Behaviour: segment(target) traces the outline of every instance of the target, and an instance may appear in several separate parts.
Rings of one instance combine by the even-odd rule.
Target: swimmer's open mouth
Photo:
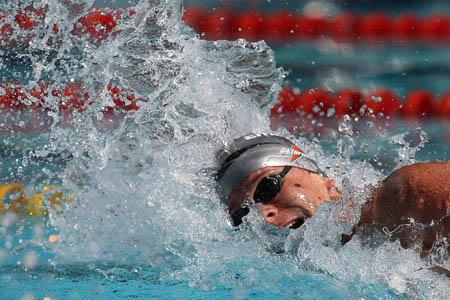
[[[286,227],[287,227],[291,229],[296,229],[303,225],[305,221],[304,219],[300,217],[300,218],[295,219],[294,221],[289,223]]]

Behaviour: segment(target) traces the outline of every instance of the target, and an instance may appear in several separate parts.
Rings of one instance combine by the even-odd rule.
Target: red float
[[[206,27],[206,39],[211,40],[218,40],[229,39],[231,36],[231,29],[233,22],[235,22],[236,15],[232,11],[224,9],[217,9],[212,12],[209,16],[207,20]]]
[[[330,23],[328,19],[324,17],[308,16],[297,16],[298,20],[297,19],[298,27],[298,37],[302,39],[315,39],[323,37],[327,34]]]
[[[1,83],[0,86],[0,108],[5,109],[9,109],[13,107],[12,102],[13,104],[13,99],[11,89],[8,83]]]
[[[448,42],[450,39],[450,19],[448,16],[441,14],[436,14],[426,17],[423,21],[422,34],[424,41],[441,44],[440,43]]]
[[[21,110],[29,107],[32,108],[27,102],[28,98],[26,91],[21,86],[19,83],[11,82],[3,83],[0,86],[2,89],[2,96],[0,96],[0,108],[8,109]]]
[[[450,92],[445,94],[441,97],[441,101],[436,105],[436,115],[440,116],[440,117],[448,120],[450,117]]]
[[[15,19],[16,24],[22,29],[25,30],[31,30],[44,20],[46,12],[46,9],[42,8],[37,8],[32,5],[30,5],[16,14]]]
[[[297,24],[295,16],[290,13],[286,11],[279,11],[275,13],[268,16],[266,20],[267,24],[269,39],[274,42],[281,42],[293,40],[296,37],[299,25]]]
[[[361,38],[367,41],[372,42],[379,42],[388,40],[392,35],[392,20],[387,16],[383,13],[379,12],[375,12],[369,14],[362,19],[360,24],[359,31]]]
[[[92,38],[97,40],[101,40],[105,39],[110,36],[110,35],[116,27],[118,19],[120,19],[120,14],[113,14],[112,12],[95,10],[95,11],[90,12],[85,16],[80,18],[78,21],[80,25],[76,25],[72,33],[77,35],[78,34],[88,34]]]
[[[360,19],[357,14],[351,13],[342,13],[336,16],[332,21],[329,28],[329,35],[337,41],[340,42],[348,42],[356,40],[358,37],[358,28],[360,23]]]
[[[286,113],[295,111],[300,103],[301,99],[300,100],[300,96],[293,88],[289,87],[284,87],[280,92],[278,96],[278,101],[280,102],[281,106],[280,108],[282,112],[286,112]]]
[[[267,25],[265,20],[264,15],[258,12],[250,12],[242,14],[236,18],[232,25],[231,32],[231,39],[240,38],[245,39],[249,41],[258,41],[264,39],[267,31]]]
[[[297,105],[298,109],[308,114],[313,114],[311,115],[323,117],[327,116],[328,109],[330,109],[333,105],[333,98],[331,94],[327,91],[323,90],[319,88],[313,88],[315,89],[310,89],[303,91],[300,95],[301,102]]]
[[[430,92],[422,90],[418,90],[410,93],[406,98],[402,108],[402,114],[407,118],[416,118],[429,117],[433,115],[434,109],[434,105],[435,105],[433,96]]]
[[[344,89],[337,92],[335,96],[335,104],[334,108],[335,110],[335,114],[337,118],[341,118],[345,115],[354,115],[359,113],[362,106],[364,102],[364,96],[360,91],[351,89]]]
[[[381,115],[385,117],[392,116],[398,112],[400,108],[400,103],[398,98],[395,93],[389,90],[376,90],[369,93],[365,100],[366,112],[367,115],[372,115],[380,117]]]
[[[64,112],[68,111],[77,110],[82,110],[84,107],[86,102],[89,98],[88,92],[84,89],[80,83],[71,83],[64,88],[62,92],[62,98],[59,104],[59,109]]]
[[[111,108],[111,109],[131,111],[140,109],[139,108],[137,104],[137,101],[142,99],[136,99],[135,96],[131,93],[127,93],[116,86],[111,85],[113,84],[108,84],[108,89],[115,105],[115,108]],[[107,110],[110,108],[106,108]]]
[[[422,24],[419,18],[415,15],[411,13],[405,13],[394,20],[393,25],[393,35],[396,42],[404,43],[405,42],[415,42],[419,41],[422,28]]]
[[[33,102],[32,106],[30,107],[40,109],[45,102],[46,97],[48,97],[48,89],[49,85],[45,83],[42,83],[38,85],[40,86],[36,86],[31,89],[29,93]]]

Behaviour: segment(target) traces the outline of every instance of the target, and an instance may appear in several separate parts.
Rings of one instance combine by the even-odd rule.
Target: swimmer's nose
[[[279,215],[279,211],[277,207],[270,205],[264,205],[262,208],[262,214],[264,221],[268,223],[273,225],[280,226]]]

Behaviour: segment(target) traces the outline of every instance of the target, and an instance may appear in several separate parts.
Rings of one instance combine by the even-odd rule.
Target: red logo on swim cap
[[[295,145],[290,148],[283,148],[280,150],[280,154],[285,155],[291,155],[291,162],[295,161],[296,160],[303,155],[304,151],[300,148],[297,146]]]
[[[295,161],[297,159],[303,154],[303,150],[298,147],[299,146],[293,145],[291,149],[293,150],[293,153],[291,157],[291,162]]]

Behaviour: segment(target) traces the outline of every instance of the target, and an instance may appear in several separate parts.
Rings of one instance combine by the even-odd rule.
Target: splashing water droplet
[[[382,101],[382,97],[380,96],[372,96],[371,99],[372,101],[377,103]]]
[[[343,117],[343,121],[346,122],[350,122],[351,121],[351,117],[347,114],[346,113]]]

